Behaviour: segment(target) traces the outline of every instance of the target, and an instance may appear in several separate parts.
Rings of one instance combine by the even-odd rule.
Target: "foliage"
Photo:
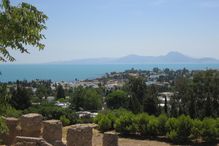
[[[193,122],[193,126],[191,130],[192,137],[195,139],[197,139],[201,137],[202,131],[202,121],[198,119],[194,119]]]
[[[43,45],[40,41],[46,37],[41,33],[45,28],[46,30],[45,22],[47,18],[47,16],[40,11],[35,7],[32,5],[23,2],[17,6],[13,6],[11,5],[9,0],[2,0],[0,3],[0,57],[0,61],[4,61],[9,60],[9,61],[13,61],[16,59],[9,53],[9,49],[12,49],[20,51],[22,53],[28,53],[28,49],[25,47],[29,46],[33,46],[39,48],[40,50],[44,48],[44,43]]]
[[[40,105],[33,106],[28,109],[25,110],[24,113],[39,113],[43,115],[45,117],[43,118],[50,119],[55,119],[59,120],[61,116],[65,116],[66,118],[70,120],[70,124],[74,124],[76,123],[78,118],[75,112],[70,109],[68,109],[56,106],[52,104],[47,103],[43,103]]]
[[[70,98],[71,108],[77,110],[97,110],[101,109],[102,105],[102,98],[101,96],[95,89],[91,88],[84,88],[80,86],[81,87],[76,88]]]
[[[209,142],[215,141],[217,137],[218,134],[217,133],[218,131],[216,123],[217,125],[217,121],[213,119],[209,118],[205,118],[203,121],[202,126],[202,135],[203,139]]]
[[[1,116],[0,119],[0,134],[3,134],[8,132],[8,128],[3,118]]]
[[[42,99],[42,97],[48,97],[51,93],[52,92],[51,89],[50,85],[49,85],[45,83],[46,84],[42,84],[38,85],[37,89],[35,95],[36,93],[36,96],[40,99]]]
[[[118,90],[114,91],[112,93],[108,94],[105,100],[108,108],[113,109],[124,108],[128,108],[128,103],[129,99],[127,93],[125,91],[121,90]]]
[[[129,108],[132,112],[137,113],[144,111],[143,110],[143,105],[144,99],[146,95],[146,87],[145,80],[142,78],[141,77],[137,78],[131,77],[133,78],[129,78],[129,80],[126,86],[126,90],[127,90],[130,96],[130,99]]]
[[[148,112],[146,113],[156,115],[158,112],[158,101],[157,97],[158,95],[156,87],[152,85],[152,86],[147,87],[147,93],[145,99],[144,97],[144,102],[143,104],[144,108],[144,112]]]
[[[173,130],[169,132],[168,131],[167,136],[171,141],[176,142],[177,142],[178,138],[177,132],[174,130]]]
[[[31,105],[30,96],[31,96],[26,88],[25,88],[21,86],[17,85],[17,89],[14,89],[12,93],[12,96],[10,100],[10,104],[15,108],[19,110],[23,110],[29,108]]]
[[[166,126],[167,125],[165,125],[168,119],[168,117],[164,114],[160,114],[162,115],[159,115],[157,119],[158,119],[158,135],[165,135],[167,131]]]
[[[135,119],[136,119],[137,130],[138,130],[141,135],[148,135],[149,134],[148,130],[149,118],[150,118],[148,114],[142,113],[143,114],[138,114]]]
[[[65,92],[62,85],[60,83],[57,88],[57,96],[56,94],[57,99],[64,98],[65,98]]]
[[[126,135],[127,134],[132,134],[136,132],[136,128],[134,124],[133,126],[134,120],[134,114],[133,114],[129,112],[125,113],[122,113],[124,114],[120,116],[116,121],[115,125],[115,129],[116,131],[121,133],[122,134]]]
[[[158,134],[158,130],[159,122],[157,118],[153,116],[150,116],[149,122],[147,127],[148,131],[148,134],[151,136],[157,136]]]
[[[218,132],[219,128],[218,121],[219,119],[207,118],[203,120],[196,119],[192,119],[188,116],[182,115],[176,118],[170,118],[162,114],[157,117],[149,115],[145,113],[138,114],[134,114],[128,111],[121,109],[118,110],[108,111],[100,113],[95,119],[94,122],[98,124],[100,130],[103,132],[115,129],[118,132],[125,135],[132,134],[139,134],[143,136],[165,136],[173,142],[185,142],[194,139],[201,138],[206,141],[209,142],[213,141],[219,138]]]
[[[107,116],[103,116],[98,122],[97,125],[98,123],[98,127],[101,132],[103,132],[108,131],[112,129],[112,123],[111,119]]]
[[[172,101],[171,108],[171,116],[178,116],[182,114],[188,115],[192,118],[216,117],[218,117],[219,115],[219,103],[218,99],[219,91],[219,71],[215,70],[208,70],[206,71],[198,71],[191,75],[191,78],[183,77],[179,77],[175,80],[174,87],[175,94],[174,101]]]
[[[63,115],[61,116],[60,117],[60,121],[62,122],[63,126],[65,126],[69,125],[71,121],[67,118],[65,117],[67,116]]]
[[[177,118],[169,118],[166,123],[165,126],[167,130],[167,134],[169,132],[177,129],[178,122]]]
[[[187,141],[190,135],[191,135],[191,131],[193,126],[192,123],[193,125],[191,118],[188,116],[183,115],[179,117],[178,120],[177,131],[177,135],[180,141]]]

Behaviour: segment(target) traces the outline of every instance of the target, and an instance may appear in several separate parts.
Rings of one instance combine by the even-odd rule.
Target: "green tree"
[[[11,100],[10,98],[10,103],[12,106],[13,107],[19,110],[23,110],[29,108],[31,106],[31,102],[30,99],[31,95],[29,93],[28,95],[28,90],[23,87],[22,87],[18,85],[17,84],[17,89],[15,89],[12,93]]]
[[[8,103],[10,98],[8,93],[7,90],[7,86],[6,85],[2,85],[1,83],[0,88],[0,116],[3,115],[5,115],[3,114],[7,111],[5,111],[9,105]]]
[[[113,109],[124,108],[128,108],[128,103],[129,99],[127,93],[125,91],[121,90],[118,90],[114,91],[112,93],[108,94],[105,100],[108,108]]]
[[[93,88],[84,88],[81,86],[80,86],[76,88],[75,89],[73,93],[70,98],[71,105],[71,109],[72,108],[76,110],[100,110],[102,106],[102,96]]]
[[[27,45],[28,46],[33,46],[39,48],[40,50],[44,48],[45,46],[40,41],[46,37],[41,33],[45,28],[46,30],[45,21],[47,20],[47,16],[40,11],[35,7],[32,5],[23,2],[17,6],[13,6],[11,5],[9,0],[2,0],[0,3],[0,57],[0,61],[13,61],[16,59],[9,53],[9,49],[17,50],[21,52],[22,53],[28,53]]]
[[[57,97],[56,95],[57,99],[64,98],[65,98],[65,90],[64,90],[62,85],[60,83],[57,88]]]
[[[149,86],[147,89],[147,94],[144,100],[144,106],[143,104],[144,108],[144,112],[147,112],[149,114],[158,114],[158,104],[157,91],[156,87],[152,85],[153,86]]]
[[[142,112],[143,110],[143,103],[146,96],[146,87],[145,80],[143,78],[139,77],[137,78],[130,78],[126,86],[126,91],[127,89],[129,96],[130,94],[130,98],[129,109],[135,113]]]

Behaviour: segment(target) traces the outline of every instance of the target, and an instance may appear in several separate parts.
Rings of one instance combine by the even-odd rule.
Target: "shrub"
[[[216,126],[217,124],[216,120],[209,118],[207,118],[203,120],[202,131],[202,137],[205,141],[210,142],[215,141],[217,137],[217,130]]]
[[[105,115],[101,113],[99,113],[94,119],[94,123],[97,124],[98,124],[98,123]]]
[[[196,119],[194,120],[193,121],[193,126],[191,130],[191,134],[193,139],[197,139],[201,137],[202,123],[202,121],[197,119]]]
[[[178,118],[177,127],[177,135],[180,141],[184,141],[188,140],[188,139],[191,134],[191,130],[193,125],[192,126],[192,121],[190,117],[188,116],[183,115]]]
[[[0,119],[0,134],[4,134],[8,132],[8,128],[3,118],[1,116]]]
[[[61,116],[65,116],[66,118],[70,120],[70,124],[75,124],[77,121],[78,117],[74,111],[68,108],[64,108],[53,105],[53,104],[44,103],[41,105],[33,106],[30,108],[24,111],[24,113],[30,113],[34,112],[35,113],[39,113],[43,115],[45,119],[55,119],[59,120]]]
[[[219,137],[219,118],[217,118],[216,121],[217,134],[217,137]]]
[[[170,118],[167,122],[166,125],[167,131],[167,135],[171,140],[175,141],[177,140],[178,142],[187,141],[189,137],[191,134],[191,130],[193,125],[192,124],[192,119],[188,116],[183,115],[177,118],[178,119],[174,118]]]
[[[167,133],[167,136],[171,141],[176,142],[177,142],[178,138],[177,133],[175,130],[171,130],[171,131]]]
[[[65,115],[62,115],[60,118],[61,123],[62,121],[63,126],[66,126],[70,124],[70,120],[68,118],[67,119]]]
[[[98,127],[101,132],[103,132],[107,131],[112,130],[113,126],[112,128],[112,121],[107,117],[109,116],[103,116],[98,122]]]
[[[104,111],[100,113],[94,118],[94,121],[97,125],[98,123],[99,129],[99,130],[103,132],[106,131],[110,130],[115,129],[115,126],[116,120],[120,118],[120,116],[124,115],[125,114],[132,113],[127,111],[128,110],[120,109],[116,109],[118,110],[108,111]],[[107,125],[104,125],[105,124]]]
[[[149,135],[154,136],[158,135],[158,130],[159,122],[157,118],[153,116],[150,116],[148,126],[147,124],[148,133]]]
[[[134,133],[136,132],[136,128],[133,124],[133,122],[135,122],[134,118],[134,114],[130,113],[125,113],[119,117],[116,121],[115,126],[116,131],[121,133],[122,134],[129,134]]]
[[[148,131],[147,128],[149,121],[149,115],[144,113],[142,114],[138,114],[136,117],[136,128],[138,132],[142,135],[148,135]]]
[[[167,132],[169,132],[175,130],[176,131],[178,123],[178,120],[175,118],[169,118],[166,123],[165,126],[167,130]]]
[[[161,114],[160,116],[159,114],[158,121],[158,135],[165,135],[167,131],[166,126],[165,125],[168,119],[168,118],[165,114]]]
[[[177,131],[178,121],[176,118],[169,118],[166,123],[165,126],[167,131],[166,136],[172,141],[176,142],[178,139]]]
[[[14,108],[10,106],[7,107],[5,113],[6,111],[5,115],[8,117],[20,117],[22,115],[22,111],[18,110],[17,110]]]

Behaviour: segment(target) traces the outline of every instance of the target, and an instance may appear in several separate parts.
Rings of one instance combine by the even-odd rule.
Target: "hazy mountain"
[[[101,58],[85,59],[75,60],[59,62],[54,62],[52,63],[65,64],[218,64],[219,62],[219,60],[212,58],[193,58],[185,55],[178,52],[169,52],[169,53],[163,56],[148,56],[130,55],[119,58]]]

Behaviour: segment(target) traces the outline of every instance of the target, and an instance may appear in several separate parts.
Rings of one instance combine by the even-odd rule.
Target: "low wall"
[[[4,118],[9,130],[8,134],[0,135],[0,140],[3,140],[3,143],[7,145],[24,146],[66,146],[62,141],[62,125],[61,121],[57,120],[49,120],[43,121],[43,116],[39,114],[33,113],[29,114],[27,114],[20,117],[19,119],[15,118]],[[93,127],[85,125],[74,125],[69,128],[67,132],[67,146],[92,146]],[[103,140],[103,146],[118,146],[118,138],[117,134],[107,132],[109,133],[104,133]]]

